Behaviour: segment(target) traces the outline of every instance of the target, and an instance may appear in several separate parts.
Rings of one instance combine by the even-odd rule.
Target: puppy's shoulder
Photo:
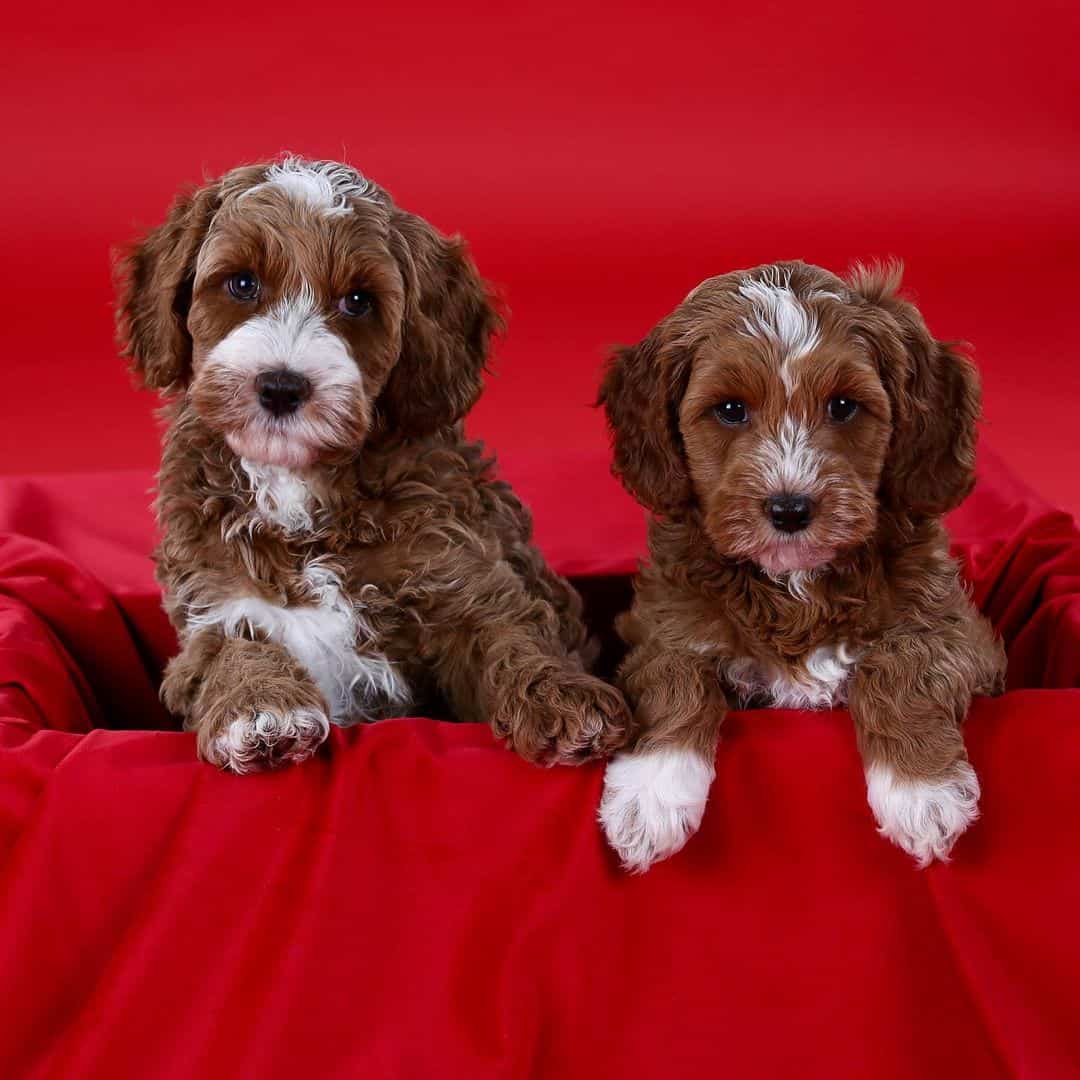
[[[494,460],[483,453],[482,444],[468,440],[453,430],[428,437],[392,442],[365,449],[358,466],[356,478],[363,490],[371,496],[401,502],[421,500],[451,503],[466,496],[472,489],[493,478]]]
[[[481,533],[491,532],[501,536],[508,531],[523,539],[532,530],[529,515],[507,481],[499,475],[494,455],[488,452],[481,442],[466,439],[459,431],[453,428],[436,436],[377,447],[364,454],[356,474],[357,487],[387,524],[403,525],[407,521],[450,521]]]

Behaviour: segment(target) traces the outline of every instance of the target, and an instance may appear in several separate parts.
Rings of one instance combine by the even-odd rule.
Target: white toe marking
[[[692,750],[672,748],[617,755],[607,766],[599,817],[608,840],[628,870],[642,873],[654,862],[667,857],[681,849],[700,824],[715,771],[713,763]]]
[[[329,721],[320,710],[299,709],[287,711],[283,716],[271,711],[258,711],[231,721],[222,734],[212,742],[208,757],[216,764],[239,774],[247,773],[271,763],[297,763],[309,758],[326,738],[329,730]]]
[[[931,781],[906,780],[898,778],[888,766],[876,762],[867,769],[868,800],[883,835],[914,857],[920,867],[926,867],[934,858],[946,862],[955,840],[978,818],[979,780],[969,763],[957,764],[949,778]]]

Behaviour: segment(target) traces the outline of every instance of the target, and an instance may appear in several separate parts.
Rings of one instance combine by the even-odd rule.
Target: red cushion
[[[1080,691],[1016,691],[974,707],[967,738],[983,787],[983,819],[959,843],[954,863],[923,872],[874,832],[850,725],[845,713],[749,712],[730,716],[719,755],[717,780],[702,830],[683,853],[638,879],[620,872],[595,823],[601,767],[535,769],[494,744],[486,728],[414,719],[338,731],[310,764],[269,775],[237,779],[195,761],[192,736],[167,731],[99,729],[168,726],[154,695],[155,672],[173,644],[150,573],[149,474],[12,479],[0,492],[0,731],[0,1075],[140,1077],[344,1075],[485,1076],[819,1075],[894,1077],[961,1075],[1073,1076],[1080,1049],[1074,1006],[1080,995],[1080,880],[1074,859]],[[984,453],[978,490],[950,521],[976,596],[1010,640],[1013,685],[1075,686],[1080,675],[1080,546],[1075,529]],[[603,456],[505,455],[503,469],[534,508],[540,542],[559,569],[579,575],[626,574],[643,548],[642,512],[609,477]]]

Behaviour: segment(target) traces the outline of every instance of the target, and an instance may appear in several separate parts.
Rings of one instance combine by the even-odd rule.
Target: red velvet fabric
[[[683,853],[638,879],[619,871],[595,823],[601,767],[535,769],[494,744],[484,727],[409,719],[333,734],[312,763],[270,775],[234,778],[194,761],[193,737],[170,730],[153,694],[156,672],[173,645],[149,571],[148,473],[26,478],[0,484],[0,906],[0,1077],[137,1078],[345,1076],[848,1076],[1075,1076],[1080,1068],[1076,779],[1080,765],[1080,666],[1080,540],[1070,518],[1050,509],[986,452],[976,493],[950,520],[973,590],[1010,643],[1012,687],[1003,698],[976,703],[967,740],[983,785],[983,819],[959,842],[954,863],[921,872],[874,832],[849,720],[844,713],[746,712],[729,718],[704,827]],[[585,583],[631,570],[643,543],[642,513],[608,477],[605,457],[508,455],[502,467],[534,508],[540,540],[555,564]]]
[[[1075,847],[1076,779],[1080,763],[1075,694],[1025,691],[977,706],[969,722],[970,754],[983,782],[983,820],[961,841],[955,863],[923,872],[875,834],[849,725],[842,713],[745,713],[731,717],[703,830],[680,856],[635,879],[617,871],[594,822],[601,768],[537,770],[493,746],[485,729],[407,720],[333,736],[327,749],[306,767],[253,778],[234,778],[193,763],[190,738],[167,733],[43,733],[19,722],[0,725],[0,828],[4,842],[0,1062],[5,1077],[141,1078],[346,1076],[463,1077],[872,1076],[878,1078],[973,1076],[1074,1077],[1080,1049],[1075,1016],[1080,977]]]

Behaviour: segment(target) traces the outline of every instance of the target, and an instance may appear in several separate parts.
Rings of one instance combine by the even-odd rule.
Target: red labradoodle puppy
[[[619,675],[635,713],[636,742],[608,766],[600,817],[609,840],[628,868],[639,871],[679,850],[700,824],[712,778],[720,725],[729,706],[850,707],[866,775],[869,801],[882,833],[924,865],[947,856],[955,840],[977,816],[979,782],[967,759],[960,728],[973,695],[1002,691],[1004,651],[960,584],[940,518],[972,489],[980,388],[974,367],[952,347],[932,339],[915,307],[898,297],[899,268],[858,268],[844,281],[814,266],[791,262],[708,279],[637,346],[616,352],[600,392],[614,436],[615,470],[630,491],[655,514],[650,527],[651,562],[637,580],[635,604],[619,625],[630,650]]]
[[[589,655],[578,596],[532,546],[530,517],[460,424],[478,396],[490,338],[500,322],[462,243],[395,206],[385,191],[342,164],[287,158],[275,164],[243,167],[177,200],[169,216],[127,258],[120,315],[120,336],[143,382],[171,398],[156,504],[162,539],[156,553],[158,576],[182,647],[163,679],[163,701],[196,732],[201,756],[236,773],[307,758],[326,737],[330,725],[443,709],[460,720],[486,720],[516,751],[533,760],[572,762],[609,750],[622,740],[626,708],[618,692],[585,672]]]

